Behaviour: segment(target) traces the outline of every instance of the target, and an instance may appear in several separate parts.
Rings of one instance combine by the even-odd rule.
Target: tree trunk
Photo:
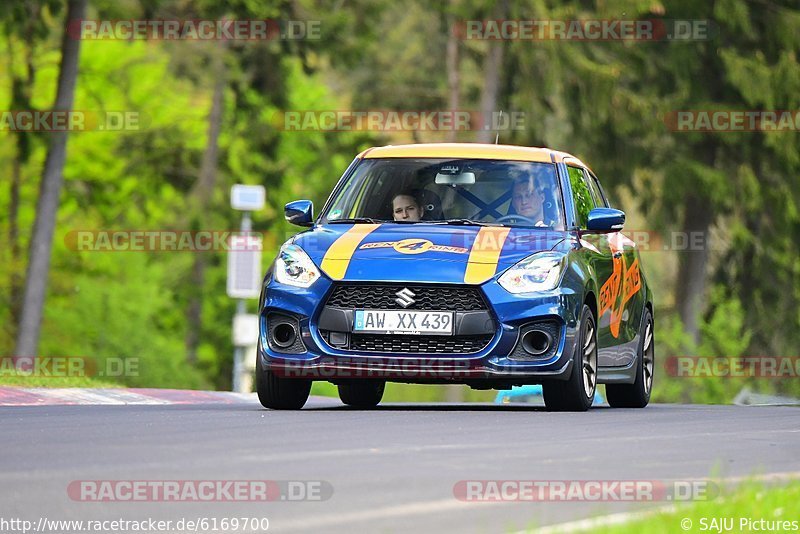
[[[686,198],[683,231],[683,239],[687,246],[687,250],[678,250],[679,260],[679,267],[676,290],[676,307],[686,332],[690,335],[695,344],[700,341],[699,326],[704,307],[704,301],[707,285],[707,267],[709,256],[709,230],[712,223],[712,215],[708,201],[696,194],[692,193]],[[693,235],[702,236],[702,246],[697,250],[692,250]]]
[[[489,44],[489,48],[484,63],[484,84],[481,99],[481,107],[482,123],[477,135],[478,142],[485,143],[494,143],[496,132],[485,127],[492,126],[494,114],[498,112],[498,100],[500,85],[500,77],[503,60],[504,44],[503,40],[492,40]],[[502,0],[497,4],[494,19],[497,20],[504,19],[508,12],[508,5],[507,0]]]
[[[218,157],[218,142],[222,124],[224,91],[225,87],[224,48],[213,51],[215,55],[213,63],[216,78],[209,117],[207,142],[202,161],[198,180],[191,194],[191,208],[194,218],[202,220],[203,215],[213,198],[213,194],[216,186]],[[187,330],[185,339],[186,359],[191,364],[195,363],[197,359],[197,350],[200,340],[200,330],[202,322],[202,289],[204,285],[207,256],[202,253],[195,253],[192,271],[192,286],[194,290],[190,296],[186,312]]]
[[[202,319],[202,290],[205,278],[206,260],[204,256],[200,253],[195,253],[191,276],[193,291],[190,296],[186,311],[187,327],[185,340],[186,358],[188,363],[193,364],[197,362],[197,351],[200,341],[200,331]]]
[[[211,200],[216,183],[218,156],[218,141],[221,128],[225,83],[224,61],[222,50],[214,51],[213,69],[216,80],[213,91],[211,110],[209,114],[207,142],[203,156],[198,180],[191,192],[194,207],[200,215]]]
[[[63,181],[63,169],[65,161],[68,132],[50,132],[51,140],[45,163],[30,248],[24,295],[15,351],[17,356],[35,356],[37,352],[43,307],[46,293],[53,238],[61,189]],[[77,80],[81,40],[71,38],[65,30],[62,39],[62,53],[56,100],[55,109],[67,111],[73,107],[75,89]],[[86,10],[87,0],[69,0],[66,16],[67,24],[70,20],[83,19]]]
[[[21,251],[19,240],[18,219],[19,193],[21,178],[22,140],[17,133],[17,153],[12,164],[9,207],[8,213],[9,219],[9,228],[8,233],[10,256],[9,266],[10,302],[10,330],[15,336],[20,317],[21,307],[22,278],[19,271]]]
[[[460,101],[460,65],[459,38],[455,30],[454,25],[456,21],[454,17],[448,15],[447,19],[448,36],[446,48],[446,65],[448,85],[448,110],[452,113],[459,111]],[[447,133],[447,141],[452,142],[456,141],[457,137],[457,131],[454,128]]]
[[[10,339],[16,339],[17,331],[21,313],[23,285],[24,280],[21,274],[22,257],[18,221],[20,189],[22,181],[22,172],[30,157],[31,149],[30,134],[26,132],[15,132],[11,134],[15,141],[16,152],[12,163],[8,214],[9,220],[8,239],[10,256],[9,267],[10,321],[6,328]],[[29,21],[25,31],[24,42],[25,76],[15,74],[14,61],[15,54],[14,39],[12,35],[8,36],[9,56],[8,54],[9,72],[12,77],[12,95],[9,109],[24,110],[32,110],[31,98],[36,74],[34,62],[34,36],[33,21],[41,15],[37,5],[29,5]]]
[[[684,198],[683,233],[687,243],[687,250],[678,252],[679,260],[676,294],[676,307],[685,330],[696,345],[700,340],[700,328],[707,288],[707,267],[710,254],[709,230],[714,220],[714,213],[718,209],[700,188],[686,190]],[[715,47],[705,47],[702,58],[706,75],[704,86],[708,92],[708,99],[713,102],[722,102],[726,99],[723,84],[725,75]],[[702,142],[696,145],[694,152],[694,159],[712,170],[718,166],[717,161],[718,146],[713,136],[705,136]],[[692,235],[701,235],[702,243],[698,250],[692,250]]]

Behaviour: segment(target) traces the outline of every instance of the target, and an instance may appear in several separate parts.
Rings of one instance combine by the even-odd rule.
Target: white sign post
[[[229,297],[241,299],[259,298],[263,273],[261,271],[262,236],[252,233],[241,233],[231,236],[229,241],[228,262],[227,293]],[[249,218],[249,212],[245,217]]]
[[[232,187],[231,192],[231,204],[232,208],[241,211],[256,211],[262,209],[265,203],[265,188],[262,186],[253,186],[238,184]]]
[[[252,385],[250,380],[254,359],[244,357],[249,353],[255,353],[258,337],[258,315],[247,314],[244,299],[259,299],[262,279],[261,260],[263,240],[260,235],[252,233],[252,224],[250,212],[263,208],[265,201],[265,190],[263,186],[252,186],[237,184],[231,188],[231,204],[232,208],[243,212],[239,234],[232,235],[229,242],[228,259],[227,293],[230,297],[238,299],[237,308],[232,327],[234,350],[234,358],[232,388],[234,392],[249,392]]]
[[[238,314],[234,316],[233,325],[233,332],[232,339],[234,346],[245,347],[257,344],[259,332],[259,315],[255,314]]]

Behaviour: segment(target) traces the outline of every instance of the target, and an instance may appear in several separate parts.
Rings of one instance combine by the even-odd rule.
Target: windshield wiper
[[[440,222],[441,224],[456,225],[473,225],[477,226],[498,227],[502,227],[507,225],[499,223],[480,221],[464,218],[460,218],[458,219],[448,219]]]
[[[336,219],[328,220],[328,224],[344,223],[363,224],[375,224],[380,223],[385,221],[375,219],[366,217],[357,217],[355,218]]]

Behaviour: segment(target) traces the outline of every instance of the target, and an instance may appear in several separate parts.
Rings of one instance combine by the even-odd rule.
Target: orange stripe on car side
[[[378,228],[381,224],[356,224],[349,230],[342,235],[330,246],[322,260],[321,269],[331,278],[335,280],[339,280],[343,279],[352,257],[359,244],[370,233]]]
[[[501,252],[505,241],[510,231],[510,228],[487,227],[482,227],[478,233],[470,252],[464,278],[465,283],[472,284],[480,284],[491,278],[495,275]]]

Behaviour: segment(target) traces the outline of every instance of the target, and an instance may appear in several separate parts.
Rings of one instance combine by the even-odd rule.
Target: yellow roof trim
[[[564,154],[561,159],[566,165],[569,165],[583,167],[591,171],[588,165],[587,165],[577,158],[568,154]]]
[[[488,144],[466,143],[431,143],[429,144],[415,144],[377,147],[365,150],[357,157],[366,159],[381,158],[451,158],[507,160],[552,163],[551,153],[556,156],[556,161],[560,161],[566,154],[553,151],[547,148],[541,148]]]

